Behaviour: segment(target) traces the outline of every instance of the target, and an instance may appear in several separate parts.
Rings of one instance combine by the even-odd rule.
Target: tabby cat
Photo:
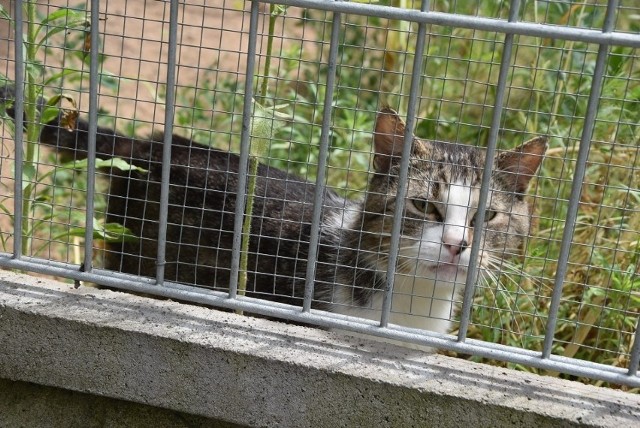
[[[484,151],[475,147],[413,138],[398,261],[389,322],[444,333],[450,329],[453,306],[465,284],[474,227],[482,169],[486,161]],[[379,320],[385,284],[393,216],[397,208],[400,162],[405,125],[394,111],[385,107],[377,117],[373,139],[373,168],[363,201],[346,200],[331,190],[325,190],[315,279],[314,308]],[[239,163],[238,155],[213,149],[174,134],[172,144],[165,280],[218,289],[228,288]],[[315,184],[264,164],[259,166],[251,235],[247,295],[300,305],[304,290]],[[99,126],[97,136],[97,157],[104,159],[119,157],[147,172],[112,170],[106,172],[109,183],[107,222],[121,223],[140,239],[106,246],[105,267],[111,270],[149,277],[155,276],[163,141],[161,134],[148,140],[129,138]],[[546,149],[546,139],[539,137],[496,156],[482,235],[480,265],[485,270],[493,260],[517,253],[530,229],[531,214],[525,196],[530,179],[535,175]],[[80,118],[70,130],[55,120],[43,127],[40,143],[52,146],[67,157],[78,159],[87,157],[88,123]]]

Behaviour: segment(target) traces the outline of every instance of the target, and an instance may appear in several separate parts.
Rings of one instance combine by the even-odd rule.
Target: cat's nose
[[[454,244],[443,242],[444,247],[445,247],[450,254],[455,257],[456,256],[463,252],[468,246],[468,242],[464,239]]]

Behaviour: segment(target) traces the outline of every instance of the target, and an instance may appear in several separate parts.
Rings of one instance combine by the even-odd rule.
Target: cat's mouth
[[[440,278],[450,280],[455,280],[459,278],[464,278],[467,272],[467,266],[460,264],[457,260],[454,264],[454,262],[448,262],[440,261],[429,266],[428,270],[432,272],[436,275],[436,279]]]

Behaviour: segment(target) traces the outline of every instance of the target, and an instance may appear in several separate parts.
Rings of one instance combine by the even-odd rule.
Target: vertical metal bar
[[[341,21],[341,13],[334,13],[333,17],[331,34],[325,97],[323,107],[323,117],[321,129],[320,145],[318,159],[318,170],[316,181],[309,248],[307,262],[306,280],[303,307],[303,312],[308,312],[311,308],[311,304],[313,296],[320,229],[320,225],[325,189],[326,164],[327,164],[332,106],[337,66],[337,60]]]
[[[167,67],[165,122],[163,145],[159,224],[157,255],[156,282],[157,285],[162,285],[164,281],[166,258],[166,241],[168,217],[169,186],[171,163],[171,151],[172,137],[175,103],[175,84],[176,72],[177,40],[178,0],[171,0],[170,7],[169,40],[169,45]]]
[[[490,181],[492,173],[498,138],[504,102],[504,97],[511,60],[514,38],[514,34],[505,34],[504,47],[500,67],[494,108],[492,114],[488,143],[486,150],[486,158],[483,172],[476,216],[476,224],[483,225],[485,220],[485,210],[487,205]],[[464,341],[467,334],[478,268],[478,258],[480,250],[481,238],[483,231],[483,227],[475,227],[473,236],[469,264],[465,286],[459,330],[457,340]],[[508,21],[515,22],[518,18],[520,7],[520,0],[511,0]]]
[[[15,95],[14,103],[15,117],[15,140],[14,197],[14,231],[13,258],[18,259],[22,257],[23,250],[22,245],[22,238],[23,216],[22,203],[24,196],[22,170],[23,166],[24,126],[24,81],[25,75],[23,41],[23,10],[22,1],[16,0],[14,4],[14,12],[15,34],[14,46],[15,52]]]
[[[99,76],[98,62],[99,40],[99,0],[91,0],[90,44],[90,70],[89,93],[89,123],[88,130],[87,183],[85,233],[84,258],[84,263],[81,269],[88,272],[92,270],[93,244],[93,228],[95,185],[96,138],[97,128],[97,110],[98,112],[97,100]]]
[[[631,352],[629,363],[628,376],[636,376],[637,374],[640,362],[640,316],[637,320],[633,346]]]
[[[604,40],[599,47],[584,122],[583,130],[578,152],[564,229],[563,232],[554,285],[549,311],[549,316],[546,327],[542,358],[548,358],[551,352],[558,316],[558,312],[564,281],[568,267],[568,262],[577,215],[584,176],[592,137],[607,59],[609,45]],[[603,33],[611,32],[614,26],[616,9],[618,4],[618,0],[609,0],[603,28]]]
[[[255,69],[258,22],[260,1],[252,1],[251,8],[250,23],[244,93],[240,156],[235,213],[233,241],[229,291],[229,298],[236,298],[239,273],[240,256],[242,237],[242,229],[244,218],[247,187],[247,180],[251,126],[253,91],[254,91],[253,84]]]
[[[387,272],[385,291],[380,322],[380,327],[387,327],[391,308],[392,301],[394,280],[399,249],[400,238],[405,202],[405,196],[407,188],[409,161],[413,140],[413,130],[415,126],[422,72],[423,57],[425,46],[427,24],[421,22],[418,27],[418,31],[412,72],[406,124],[401,160],[399,182],[397,193],[396,204],[392,227],[392,236],[398,239],[391,239]],[[426,0],[422,1],[421,12],[428,12],[430,3]]]

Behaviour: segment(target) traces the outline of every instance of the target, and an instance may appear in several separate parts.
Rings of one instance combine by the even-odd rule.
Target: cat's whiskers
[[[482,285],[490,294],[494,303],[494,308],[498,310],[497,296],[493,289],[492,285],[498,284],[498,288],[497,291],[504,295],[504,290],[499,289],[499,280],[498,275],[494,272],[488,269],[484,269],[479,281],[483,283]],[[515,325],[516,329],[509,329],[512,331],[520,331],[520,325],[517,318],[516,313],[511,303],[508,298],[504,300],[506,300],[509,306],[508,307],[509,311],[512,315],[511,319],[512,319]],[[489,279],[490,283],[487,282],[487,276]]]
[[[505,258],[501,258],[494,255],[489,255],[489,260],[492,262],[492,266],[505,275],[512,283],[518,287],[518,291],[524,294],[527,294],[517,281],[508,275],[512,273],[529,281],[539,288],[548,288],[548,285],[546,284],[538,278],[527,272],[520,266],[513,262]],[[505,253],[509,251],[508,248]]]
[[[527,302],[535,312],[536,306],[530,295],[520,284],[511,274],[514,274],[535,283],[542,284],[542,282],[536,278],[525,272],[514,263],[505,259],[501,259],[495,256],[490,256],[488,260],[490,268],[484,271],[484,275],[489,276],[500,294],[508,305],[508,310],[512,315],[512,319],[516,327],[514,331],[514,335],[520,331],[518,316],[522,318],[528,315],[533,315],[532,313],[524,312],[518,308],[518,295],[522,295],[526,297]],[[500,309],[496,294],[491,286],[487,286],[495,305],[496,309]],[[510,291],[499,278],[505,277],[509,283],[515,286],[516,291]],[[515,292],[516,298],[511,297]],[[520,340],[524,341],[524,337]]]

